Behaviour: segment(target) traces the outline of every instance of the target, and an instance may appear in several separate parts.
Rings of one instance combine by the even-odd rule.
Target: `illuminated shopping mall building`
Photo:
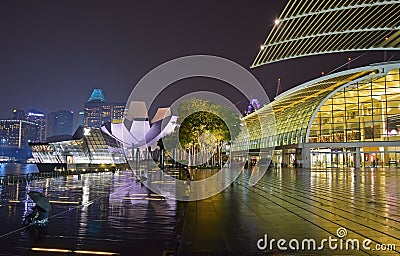
[[[324,76],[298,86],[283,93],[265,107],[243,118],[249,133],[243,132],[232,148],[237,153],[249,151],[255,161],[261,153],[261,158],[271,158],[275,163],[285,165],[300,165],[307,168],[346,167],[363,167],[397,165],[400,160],[400,105],[399,62],[386,62]],[[400,49],[399,15],[400,5],[399,1],[370,1],[366,0],[356,1],[307,1],[289,0],[282,11],[275,19],[251,66],[254,68],[280,61],[302,57],[349,52],[364,52],[360,57],[371,51],[385,51],[385,60],[393,59],[396,55],[390,53]],[[386,59],[386,54],[393,55]],[[354,60],[349,59],[348,65]]]
[[[305,168],[350,167],[358,168],[363,167],[384,166],[400,164],[400,61],[375,64],[324,76],[293,88],[276,97],[272,102],[242,119],[249,132],[242,132],[231,150],[238,152],[250,151],[250,155],[258,159],[259,152],[265,150],[271,150],[273,163],[291,166],[295,163]]]

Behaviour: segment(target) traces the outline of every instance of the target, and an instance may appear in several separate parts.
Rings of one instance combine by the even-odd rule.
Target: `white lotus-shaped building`
[[[145,102],[141,101],[131,101],[128,108],[124,119],[122,123],[110,123],[103,125],[101,129],[105,132],[119,140],[127,148],[134,149],[138,148],[155,147],[158,140],[164,136],[173,132],[176,126],[177,116],[173,116],[169,107],[163,108],[158,108],[156,113],[151,120],[149,120],[147,108]]]

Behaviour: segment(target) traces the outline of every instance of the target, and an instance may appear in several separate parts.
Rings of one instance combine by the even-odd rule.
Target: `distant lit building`
[[[28,146],[28,142],[39,142],[39,134],[40,128],[38,124],[29,121],[23,120],[15,120],[7,119],[5,120],[0,120],[0,157],[7,157],[14,160],[25,160],[30,157],[30,150]]]
[[[94,89],[88,101],[84,105],[84,125],[90,127],[99,127],[105,123],[109,122],[112,123],[121,123],[125,112],[125,104],[122,103],[106,102],[102,89]]]
[[[39,126],[35,123],[23,120],[9,120],[0,120],[0,134],[1,146],[11,146],[20,147],[27,146],[28,142],[32,142],[39,141]]]
[[[125,111],[125,104],[117,103],[112,103],[112,123],[122,123],[124,117]]]
[[[39,141],[45,141],[46,137],[46,118],[44,113],[36,110],[28,110],[25,116],[25,120],[38,124],[39,128]]]
[[[46,135],[47,139],[49,137],[60,135],[71,135],[73,132],[73,111],[67,110],[58,110],[60,111],[53,112],[49,114],[47,120]]]

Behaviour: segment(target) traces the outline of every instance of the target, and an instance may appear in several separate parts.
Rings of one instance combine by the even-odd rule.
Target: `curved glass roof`
[[[350,84],[368,81],[384,76],[387,72],[395,68],[399,68],[400,62],[392,62],[390,63],[376,64],[365,67],[349,70],[326,76],[316,79],[287,91],[275,98],[275,100],[257,111],[242,118],[243,123],[245,123],[248,132],[244,129],[242,134],[238,137],[237,142],[240,143],[246,141],[250,143],[249,145],[256,144],[266,147],[282,146],[308,142],[307,131],[317,113],[326,100],[334,95],[337,91]],[[268,129],[269,126],[276,128],[274,129]],[[271,123],[275,120],[275,124]],[[253,147],[249,146],[250,150]]]
[[[400,47],[400,0],[360,0],[340,1],[336,0],[314,1],[290,0],[281,14],[280,17],[275,20],[275,24],[265,41],[254,61],[251,67],[256,67],[265,64],[282,60],[311,55],[349,51],[378,50],[398,50]]]

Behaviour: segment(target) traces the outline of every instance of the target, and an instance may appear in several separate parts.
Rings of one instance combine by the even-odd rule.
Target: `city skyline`
[[[400,11],[400,0],[320,1],[287,0],[203,1],[60,0],[20,1],[5,0],[0,2],[0,140],[0,195],[1,255],[52,255],[56,254],[95,255],[385,255],[400,254],[400,193]]]
[[[1,21],[0,31],[4,39],[0,44],[0,85],[11,89],[0,95],[0,118],[6,118],[11,109],[21,109],[34,108],[47,113],[61,109],[81,110],[83,103],[94,88],[103,88],[110,102],[125,102],[136,83],[150,70],[167,61],[178,57],[196,54],[207,54],[219,56],[232,60],[248,69],[265,38],[265,34],[272,29],[275,19],[282,10],[287,1],[254,1],[249,3],[215,2],[208,1],[196,4],[179,1],[164,3],[153,3],[121,1],[115,4],[103,1],[88,1],[79,4],[71,1],[57,1],[25,2],[3,1],[1,5]],[[260,81],[271,99],[275,96],[277,81],[281,77],[282,91],[331,71],[347,62],[348,57],[355,59],[364,53],[344,53],[301,58],[281,63],[276,63],[250,70]],[[203,78],[192,78],[176,82],[159,100],[159,106],[167,105],[176,98],[191,91],[201,89],[224,91],[224,82]],[[369,63],[384,61],[384,52],[373,52],[342,68],[361,66]],[[223,92],[235,102],[239,102],[239,109],[244,109],[247,104],[240,95]],[[387,52],[388,58],[399,52]],[[241,49],[254,49],[248,51]]]

